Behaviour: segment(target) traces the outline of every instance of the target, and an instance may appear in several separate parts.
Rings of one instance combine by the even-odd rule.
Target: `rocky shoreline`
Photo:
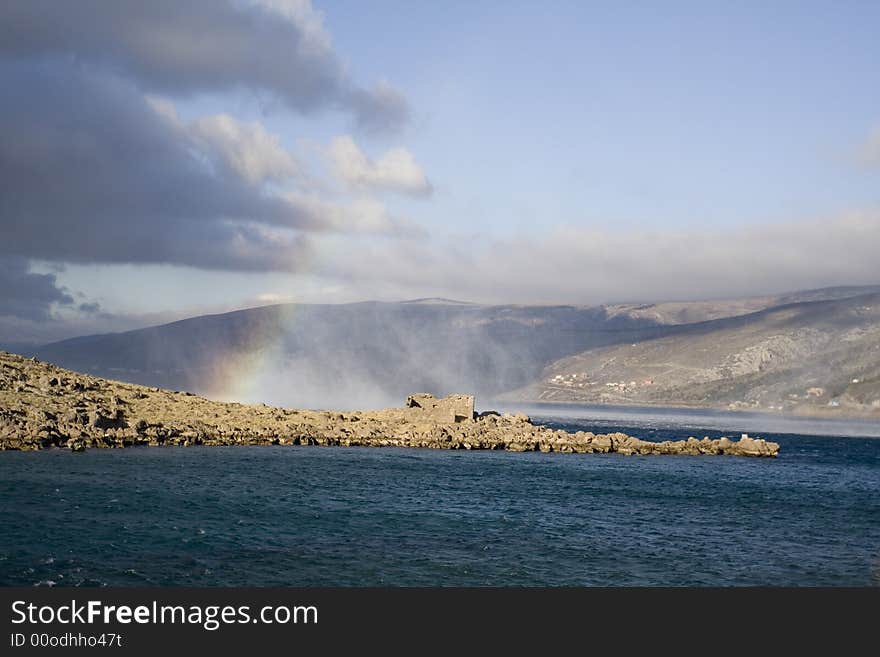
[[[586,453],[717,455],[776,457],[779,444],[745,436],[739,440],[698,438],[653,443],[620,433],[569,432],[536,425],[525,415],[488,412],[447,421],[411,407],[359,412],[312,411],[211,401],[194,395],[97,378],[0,351],[0,450],[116,448],[144,445],[306,445],[437,448]],[[424,394],[419,399],[434,399]]]

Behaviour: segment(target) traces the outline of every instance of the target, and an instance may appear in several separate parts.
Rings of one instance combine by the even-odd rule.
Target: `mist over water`
[[[632,335],[656,330],[643,321],[624,318],[609,320],[602,309],[570,307],[490,307],[454,302],[418,302],[394,304],[367,302],[347,305],[290,305],[267,308],[252,316],[232,314],[222,330],[192,322],[188,339],[201,343],[194,355],[177,360],[180,375],[193,391],[215,399],[295,407],[348,410],[400,405],[408,394],[425,391],[440,396],[452,393],[470,393],[486,399],[533,382],[547,362],[592,345],[630,339]],[[165,360],[161,340],[149,345],[150,357],[160,364]]]
[[[819,418],[788,416],[766,412],[762,413],[735,411],[722,411],[711,409],[684,409],[653,407],[594,406],[577,404],[529,404],[517,405],[497,404],[499,409],[513,409],[530,414],[534,421],[546,424],[589,424],[602,431],[609,431],[622,425],[638,428],[640,437],[647,430],[664,430],[679,433],[693,431],[694,437],[703,437],[702,429],[725,432],[728,436],[735,437],[742,432],[752,432],[763,437],[780,434],[880,438],[880,419]]]
[[[878,368],[876,294],[837,298],[846,291],[822,290],[748,304],[708,302],[682,317],[682,303],[653,306],[489,306],[443,300],[422,300],[395,303],[283,304],[199,317],[127,333],[79,338],[44,347],[36,354],[42,359],[73,370],[136,383],[194,392],[212,399],[305,408],[350,410],[397,406],[412,392],[475,394],[482,409],[494,407],[494,399],[588,400],[627,404],[666,404],[820,412],[875,413],[880,406],[880,372]],[[698,318],[721,316],[702,323]]]

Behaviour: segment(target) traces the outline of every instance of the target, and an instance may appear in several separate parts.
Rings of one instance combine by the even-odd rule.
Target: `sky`
[[[729,298],[828,286],[880,283],[880,44],[880,4],[873,2],[444,2],[279,0],[97,1],[8,0],[0,6],[0,330],[0,343],[41,342],[87,333],[122,330],[194,315],[289,301],[320,303],[441,297],[487,303],[596,303]]]

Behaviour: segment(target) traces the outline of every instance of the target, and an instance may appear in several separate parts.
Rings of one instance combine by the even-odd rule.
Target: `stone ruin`
[[[433,421],[439,423],[457,423],[473,420],[475,416],[474,411],[474,395],[452,394],[440,399],[431,394],[425,393],[409,395],[404,406],[408,415],[413,416],[412,420],[421,419]]]

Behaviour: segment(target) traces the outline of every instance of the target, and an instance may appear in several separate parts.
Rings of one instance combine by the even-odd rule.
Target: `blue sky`
[[[731,224],[830,212],[856,205],[876,203],[880,195],[876,173],[853,168],[851,152],[878,120],[880,85],[874,84],[880,59],[876,36],[880,7],[875,3],[543,3],[446,3],[432,7],[427,3],[380,2],[364,13],[362,3],[331,3],[321,7],[335,42],[366,79],[386,75],[406,90],[417,116],[409,142],[456,211],[430,208],[432,218],[469,225],[472,203],[480,207],[484,225],[500,231],[550,223]]]
[[[21,30],[2,56],[12,69],[33,58],[63,67],[72,53],[92,82],[115,76],[149,107],[164,107],[165,126],[221,176],[228,140],[215,117],[226,114],[237,126],[258,125],[296,164],[295,175],[264,163],[245,182],[254,188],[244,211],[238,197],[235,221],[259,229],[232,237],[205,232],[210,249],[199,256],[201,221],[181,232],[179,219],[158,217],[155,230],[191,244],[191,256],[176,247],[110,257],[89,248],[36,248],[26,235],[7,250],[17,276],[51,276],[58,290],[38,315],[7,320],[11,332],[33,329],[27,321],[74,333],[100,321],[118,328],[168,317],[288,300],[337,302],[441,295],[487,302],[554,302],[581,303],[752,295],[815,286],[880,282],[880,267],[873,261],[880,236],[880,49],[876,35],[880,6],[872,2],[549,2],[304,2],[300,0],[247,0],[231,6],[248,20],[267,11],[278,20],[266,32],[233,34],[240,41],[252,38],[274,56],[250,65],[231,60],[215,70],[191,68],[189,45],[175,41],[173,15],[166,26],[137,8],[123,14],[135,39],[147,23],[159,42],[179,45],[180,60],[145,54],[136,44],[87,41],[89,26],[71,28],[69,44],[43,43],[43,32]],[[294,194],[296,220],[262,219],[265,196]],[[209,3],[198,2],[185,20],[204,21],[206,33],[230,18]],[[320,56],[298,64],[289,35],[316,34]],[[137,192],[146,198],[163,193],[169,183],[156,180]],[[244,128],[233,148],[251,148],[257,133]],[[22,147],[9,135],[5,143],[13,167]],[[66,10],[49,3],[40,18],[48,22]],[[312,77],[320,83],[303,92],[296,76]],[[77,307],[99,303],[102,321]],[[219,180],[222,190],[243,183],[240,178]],[[103,6],[96,2],[92,21],[100,25]],[[355,167],[342,173],[334,153]],[[151,221],[152,208],[130,223]],[[222,52],[223,27],[212,45]],[[86,223],[98,239],[108,231]],[[22,93],[43,93],[37,82]],[[224,222],[230,209],[217,203]]]

